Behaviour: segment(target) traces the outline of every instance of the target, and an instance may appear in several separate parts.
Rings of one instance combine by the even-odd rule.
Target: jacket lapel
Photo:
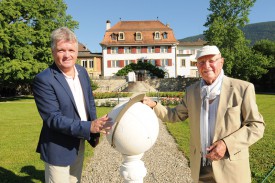
[[[54,63],[52,66],[52,68],[54,76],[56,79],[64,89],[65,91],[68,95],[70,99],[73,104],[76,111],[77,111],[77,109],[73,95],[69,86],[63,74]]]
[[[233,88],[232,84],[230,80],[227,76],[224,76],[222,84],[221,92],[220,96],[220,100],[219,101],[217,114],[215,128],[215,132],[213,142],[214,140],[214,142],[218,140],[224,132],[222,130],[222,122],[224,121],[223,119],[228,107],[228,104],[230,100],[231,96],[233,93]]]

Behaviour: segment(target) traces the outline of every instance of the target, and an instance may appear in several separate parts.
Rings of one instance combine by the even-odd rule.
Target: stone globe
[[[107,139],[110,144],[118,151],[123,154],[128,156],[137,155],[143,153],[148,150],[153,146],[156,141],[159,131],[159,124],[158,119],[153,110],[148,106],[139,101],[143,100],[144,93],[133,98],[127,102],[121,103],[114,107],[112,111],[107,115],[112,118],[114,124],[109,134],[107,134]]]

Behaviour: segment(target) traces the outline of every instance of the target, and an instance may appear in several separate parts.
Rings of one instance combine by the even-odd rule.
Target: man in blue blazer
[[[62,27],[53,31],[51,35],[51,47],[54,63],[48,68],[37,75],[34,80],[33,85],[33,91],[37,107],[43,122],[42,128],[36,152],[40,153],[40,157],[45,163],[45,182],[50,182],[67,183],[80,182],[84,156],[84,143],[86,139],[94,148],[97,145],[100,132],[105,134],[112,127],[108,126],[110,120],[106,115],[97,119],[94,99],[91,88],[90,79],[86,70],[82,67],[76,64],[78,52],[78,42],[74,33],[66,27]]]

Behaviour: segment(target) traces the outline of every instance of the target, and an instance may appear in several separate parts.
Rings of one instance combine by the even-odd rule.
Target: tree
[[[1,0],[0,3],[0,87],[0,92],[4,90],[13,91],[20,88],[28,88],[32,80],[36,74],[45,69],[48,65],[52,63],[52,59],[50,47],[50,33],[58,27],[67,26],[73,30],[78,27],[78,23],[72,20],[71,16],[66,14],[67,5],[61,0],[45,0],[41,1],[33,0],[26,1],[20,0]]]
[[[269,63],[269,59],[259,53],[257,53],[249,47],[249,41],[245,39],[244,34],[240,28],[247,24],[249,20],[248,17],[249,13],[249,9],[253,6],[256,0],[210,0],[210,7],[207,9],[212,12],[207,18],[207,22],[203,25],[210,28],[204,32],[205,37],[209,44],[217,45],[220,49],[225,60],[224,66],[225,74],[234,77],[250,81],[251,78],[260,78],[263,73],[264,75],[267,71],[266,67]]]
[[[265,55],[270,60],[270,64],[265,68],[269,71],[267,73],[262,76],[262,78],[253,81],[254,84],[257,91],[266,92],[275,92],[275,41],[265,40],[260,40],[259,42],[258,40],[252,48],[255,52],[260,53],[263,55]]]
[[[165,74],[165,72],[161,69],[155,66],[150,63],[143,62],[139,62],[136,64],[137,63],[132,63],[119,70],[116,74],[118,76],[126,76],[129,72],[137,70],[145,70],[149,71],[152,75],[157,76],[159,78],[163,78]]]

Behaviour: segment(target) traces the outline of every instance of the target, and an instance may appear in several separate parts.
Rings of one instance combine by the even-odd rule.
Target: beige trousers
[[[81,177],[83,164],[85,147],[85,141],[83,140],[81,140],[77,158],[75,162],[71,165],[67,166],[56,166],[49,164],[45,162],[45,182],[48,183],[80,183],[81,181]]]

